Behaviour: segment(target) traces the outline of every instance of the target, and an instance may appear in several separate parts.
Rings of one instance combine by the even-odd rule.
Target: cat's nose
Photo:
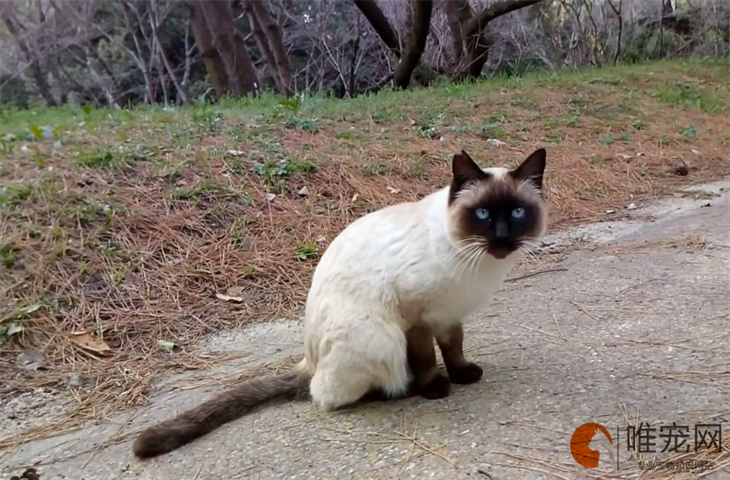
[[[508,227],[506,222],[502,221],[498,221],[495,225],[495,236],[496,238],[501,240],[505,239],[509,237],[509,232]]]

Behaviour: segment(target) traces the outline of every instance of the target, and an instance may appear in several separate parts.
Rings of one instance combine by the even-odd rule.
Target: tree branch
[[[426,45],[427,39],[430,29],[430,24],[433,7],[433,0],[412,0],[413,16],[412,24],[407,43],[405,52],[394,72],[394,84],[399,88],[407,88],[410,82],[411,76],[418,65]]]
[[[467,22],[464,29],[464,36],[467,38],[480,32],[485,28],[488,23],[497,18],[522,8],[536,4],[543,0],[498,0],[493,2],[477,15]]]
[[[173,67],[161,42],[159,34],[160,17],[159,12],[159,5],[157,0],[151,0],[150,5],[152,11],[150,17],[150,23],[152,30],[152,34],[157,44],[158,50],[163,64],[177,92],[177,100],[184,105],[188,105],[189,101],[185,90],[178,80]]]
[[[355,5],[362,13],[376,32],[387,47],[393,52],[396,57],[400,58],[401,54],[400,45],[396,34],[386,16],[385,16],[375,0],[354,0]]]

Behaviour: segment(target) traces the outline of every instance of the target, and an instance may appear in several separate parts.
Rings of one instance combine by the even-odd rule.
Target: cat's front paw
[[[432,380],[418,388],[418,393],[423,397],[429,399],[437,399],[447,397],[450,393],[450,381],[445,375],[438,373]]]
[[[483,373],[483,369],[476,364],[471,362],[459,367],[453,367],[448,371],[451,382],[458,384],[469,384],[478,382],[482,377]]]

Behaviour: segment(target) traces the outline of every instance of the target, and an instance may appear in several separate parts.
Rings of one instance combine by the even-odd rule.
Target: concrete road
[[[151,480],[267,478],[286,479],[415,479],[670,478],[669,471],[649,471],[639,461],[676,459],[675,442],[683,453],[680,461],[703,460],[708,479],[730,478],[730,446],[717,453],[717,424],[724,438],[730,435],[730,182],[699,187],[718,196],[694,195],[628,211],[629,221],[605,222],[554,236],[544,258],[555,260],[526,266],[529,271],[560,267],[565,271],[553,271],[508,283],[490,307],[467,322],[465,340],[469,358],[485,367],[485,379],[476,385],[454,387],[450,397],[440,400],[411,399],[362,405],[342,412],[322,415],[309,402],[291,403],[264,408],[166,456],[143,462],[132,458],[130,434],[148,424],[195,405],[216,390],[216,385],[190,389],[183,388],[214,379],[300,353],[301,326],[297,321],[281,321],[206,340],[201,348],[211,351],[249,351],[252,356],[217,370],[167,379],[155,395],[152,405],[69,435],[27,444],[2,459],[1,479],[20,474],[33,464],[43,479],[147,479]],[[589,446],[600,454],[597,468],[582,467],[570,453],[571,436],[580,425],[591,422],[602,425],[612,438],[611,442],[599,430]],[[627,425],[634,425],[639,434],[628,439]],[[697,478],[698,474],[676,473],[671,478]],[[642,422],[654,430],[638,430]]]

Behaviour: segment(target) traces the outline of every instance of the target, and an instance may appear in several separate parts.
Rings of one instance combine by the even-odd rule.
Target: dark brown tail
[[[276,399],[291,398],[303,398],[309,394],[310,375],[305,371],[294,371],[247,381],[231,390],[221,394],[190,410],[143,431],[133,444],[133,453],[140,458],[147,458],[170,452],[193,440],[210,432],[224,424],[237,419],[244,415],[260,404]]]

